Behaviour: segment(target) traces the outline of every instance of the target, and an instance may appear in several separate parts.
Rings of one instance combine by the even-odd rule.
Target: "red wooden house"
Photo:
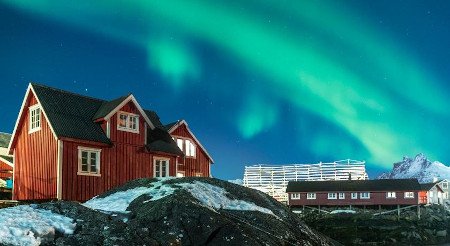
[[[167,130],[175,140],[179,148],[184,151],[184,156],[178,158],[178,162],[177,177],[191,176],[195,176],[199,177],[206,176],[211,176],[211,171],[210,169],[211,165],[214,161],[206,150],[201,144],[192,132],[189,127],[185,120],[180,120],[165,126]]]
[[[379,180],[353,180],[331,181],[292,181],[288,183],[287,192],[289,196],[288,201],[290,206],[348,206],[399,205],[417,205],[422,204],[419,199],[419,193],[422,189],[420,185],[416,179],[383,179]]]
[[[14,157],[13,199],[22,200],[58,199],[83,201],[114,187],[133,179],[145,177],[161,177],[176,176],[178,167],[177,160],[184,160],[184,155],[159,119],[155,112],[143,109],[131,94],[111,101],[106,101],[36,84],[30,84],[25,95],[8,150]],[[191,171],[186,173],[187,177],[194,173],[199,173],[203,176],[209,176],[211,172],[202,170],[209,170],[211,162],[201,162]]]
[[[11,134],[3,133],[0,132],[0,178],[4,180],[12,178],[13,174],[13,158],[10,154],[9,156],[8,153],[7,149],[11,138]]]

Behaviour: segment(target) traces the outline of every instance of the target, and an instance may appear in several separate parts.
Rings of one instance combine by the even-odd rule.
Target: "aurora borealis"
[[[366,1],[279,1],[272,0],[218,1],[195,0],[191,1],[81,1],[74,5],[72,1],[41,1],[8,0],[0,2],[2,23],[7,23],[0,31],[2,42],[0,62],[3,82],[11,93],[0,99],[1,106],[8,104],[6,122],[0,122],[0,131],[12,131],[21,97],[27,82],[36,81],[101,98],[114,98],[131,91],[144,106],[154,107],[166,123],[181,117],[185,119],[216,160],[213,175],[227,179],[241,177],[244,165],[260,163],[307,163],[351,158],[366,160],[371,174],[390,167],[405,155],[411,156],[423,151],[431,159],[450,164],[450,149],[448,143],[450,116],[449,98],[450,52],[447,46],[450,41],[450,5],[446,1],[427,3],[380,1],[373,3]]]

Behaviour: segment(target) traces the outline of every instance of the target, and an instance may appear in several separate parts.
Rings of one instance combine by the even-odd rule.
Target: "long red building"
[[[13,200],[41,200],[58,199],[84,201],[107,190],[133,179],[147,177],[202,176],[207,177],[211,176],[210,169],[213,160],[184,122],[174,130],[182,138],[178,139],[170,134],[155,112],[143,109],[132,94],[109,101],[89,97],[33,83],[28,87],[21,107],[8,150],[14,159]]]
[[[356,206],[389,205],[418,205],[423,203],[419,197],[419,192],[423,190],[416,179],[382,179],[380,180],[352,180],[330,181],[293,181],[289,182],[286,191],[289,196],[288,202],[289,206]]]

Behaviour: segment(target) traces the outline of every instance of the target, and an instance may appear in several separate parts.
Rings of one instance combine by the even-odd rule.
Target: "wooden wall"
[[[301,199],[291,199],[291,193],[289,193],[289,206],[303,205],[307,205],[316,206],[320,205],[325,206],[337,206],[360,205],[413,205],[418,204],[418,192],[414,190],[414,198],[404,198],[404,192],[396,192],[396,198],[386,198],[386,192],[370,192],[370,199],[360,199],[360,192],[358,192],[358,199],[351,199],[351,192],[345,192],[345,199],[328,199],[328,192],[316,192],[316,199],[307,199],[307,193],[302,192],[300,193]]]
[[[43,113],[41,113],[41,130],[30,134],[28,133],[29,125],[29,107],[38,103],[32,92],[30,91],[23,113],[25,115],[19,123],[16,134],[17,140],[15,147],[16,151],[14,162],[14,190],[13,199],[20,200],[30,200],[51,199],[56,198],[57,192],[57,142]]]
[[[178,171],[184,171],[186,176],[195,176],[196,173],[202,173],[202,177],[210,177],[210,161],[205,152],[200,148],[199,143],[195,141],[193,137],[189,132],[185,124],[182,124],[172,131],[171,135],[175,138],[179,138],[188,139],[193,142],[196,146],[196,157],[178,157]]]
[[[63,146],[63,168],[62,199],[69,200],[85,201],[112,188],[119,186],[133,179],[148,177],[153,177],[153,161],[155,157],[159,157],[170,158],[169,165],[169,176],[176,176],[176,158],[165,154],[158,154],[146,152],[144,145],[145,141],[145,120],[141,115],[140,118],[139,134],[117,130],[117,113],[110,118],[111,139],[113,142],[113,147],[100,147],[94,143],[90,144],[84,144],[68,141],[64,141]],[[84,147],[101,149],[100,166],[100,176],[94,176],[78,175],[78,146]],[[131,102],[120,111],[124,111],[138,114],[137,110]]]

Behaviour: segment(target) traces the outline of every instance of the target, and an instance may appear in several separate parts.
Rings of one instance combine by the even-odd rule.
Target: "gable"
[[[214,163],[214,160],[212,158],[200,142],[192,132],[189,128],[187,123],[184,119],[175,123],[172,123],[168,125],[166,125],[166,129],[167,127],[169,133],[173,136],[177,136],[192,139],[196,145],[200,147],[200,148],[211,162],[212,163]]]

